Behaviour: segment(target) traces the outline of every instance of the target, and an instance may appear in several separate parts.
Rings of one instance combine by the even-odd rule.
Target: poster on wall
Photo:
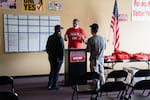
[[[16,0],[0,0],[0,8],[9,9],[16,9]]]
[[[50,1],[49,1],[48,5],[48,9],[51,11],[61,11],[62,9],[62,3],[61,2],[53,1],[54,2]]]
[[[150,0],[133,0],[132,3],[132,20],[135,21],[150,21]]]
[[[43,5],[43,1],[45,0],[23,0],[23,10],[26,11],[43,11],[43,7],[45,7]]]
[[[118,16],[118,20],[121,21],[127,21],[128,19],[128,15],[126,14],[119,14]]]

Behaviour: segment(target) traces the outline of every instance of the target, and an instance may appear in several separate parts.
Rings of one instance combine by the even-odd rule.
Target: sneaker
[[[52,88],[50,84],[48,87],[48,89],[51,89]]]

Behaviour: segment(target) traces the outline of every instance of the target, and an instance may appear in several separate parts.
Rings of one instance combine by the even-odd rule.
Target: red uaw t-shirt
[[[74,29],[76,28],[70,28],[67,30],[66,35],[67,35],[69,39],[68,48],[79,48],[79,50],[82,46],[82,41],[81,37],[82,35],[85,39],[86,38],[86,34],[83,29],[79,27],[80,28]]]

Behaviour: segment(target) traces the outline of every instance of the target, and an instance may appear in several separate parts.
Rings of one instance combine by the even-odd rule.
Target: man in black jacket
[[[64,50],[64,42],[62,37],[61,36],[61,29],[62,29],[64,28],[59,25],[56,25],[54,28],[55,31],[53,35],[49,36],[49,37],[47,41],[46,50],[48,54],[48,58],[50,63],[50,67],[51,65],[50,70],[51,70],[49,75],[48,88],[51,89],[59,89],[58,82],[59,73],[61,66],[63,62]]]

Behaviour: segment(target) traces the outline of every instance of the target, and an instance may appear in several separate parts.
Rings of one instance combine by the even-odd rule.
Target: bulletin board
[[[54,26],[58,24],[60,24],[60,16],[43,16],[25,15],[20,15],[4,14],[3,19],[4,17],[4,28],[5,46],[5,52],[33,52],[44,51],[45,49],[46,43],[48,38],[52,33],[53,35],[54,30]]]

